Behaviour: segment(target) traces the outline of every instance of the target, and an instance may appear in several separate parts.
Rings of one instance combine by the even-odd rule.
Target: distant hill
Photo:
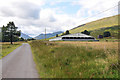
[[[108,17],[94,21],[81,25],[79,25],[79,26],[74,28],[70,30],[69,30],[71,34],[74,33],[82,32],[82,31],[86,30],[90,31],[97,30],[97,29],[109,27],[116,26],[118,25],[118,16],[120,16],[120,15],[114,15],[116,16]]]
[[[60,34],[64,32],[61,31],[57,31],[59,32],[50,33],[46,34],[46,38],[48,38],[56,36],[56,34]],[[36,35],[35,39],[45,39],[45,34],[41,34],[37,36]]]
[[[19,36],[25,39],[27,39],[30,38],[28,39],[33,38],[24,33],[21,33],[21,36]]]

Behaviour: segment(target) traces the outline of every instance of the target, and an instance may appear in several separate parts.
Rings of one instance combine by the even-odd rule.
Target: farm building
[[[97,41],[94,37],[86,35],[87,34],[78,33],[74,33],[76,34],[70,34],[58,37],[48,40],[51,41],[87,41],[92,40],[93,41]]]
[[[103,35],[98,35],[98,38],[101,39],[103,38]]]

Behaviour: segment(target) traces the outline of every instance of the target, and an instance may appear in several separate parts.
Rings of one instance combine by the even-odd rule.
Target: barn
[[[84,34],[80,33],[76,33],[74,34],[70,34],[58,37],[48,40],[50,41],[97,41],[94,37]]]

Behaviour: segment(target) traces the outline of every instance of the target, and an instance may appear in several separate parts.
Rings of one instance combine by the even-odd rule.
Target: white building
[[[74,34],[70,34],[58,37],[48,40],[51,41],[99,41],[94,38],[94,37],[84,34],[80,33],[76,33]]]

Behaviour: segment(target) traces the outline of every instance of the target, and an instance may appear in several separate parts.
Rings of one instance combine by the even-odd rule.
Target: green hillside
[[[86,30],[91,31],[102,28],[114,26],[118,25],[118,15],[114,15],[116,16],[108,17],[101,19],[91,22],[87,23],[84,25],[83,26],[72,29],[70,31],[71,35],[73,33],[83,32],[82,31]]]
[[[98,36],[99,35],[104,35],[102,34],[106,31],[109,31],[111,33],[111,37],[108,38],[117,39],[118,37],[118,29],[120,26],[111,26],[113,27],[100,28],[100,29],[89,31],[92,33],[90,35],[95,37],[96,39]]]

